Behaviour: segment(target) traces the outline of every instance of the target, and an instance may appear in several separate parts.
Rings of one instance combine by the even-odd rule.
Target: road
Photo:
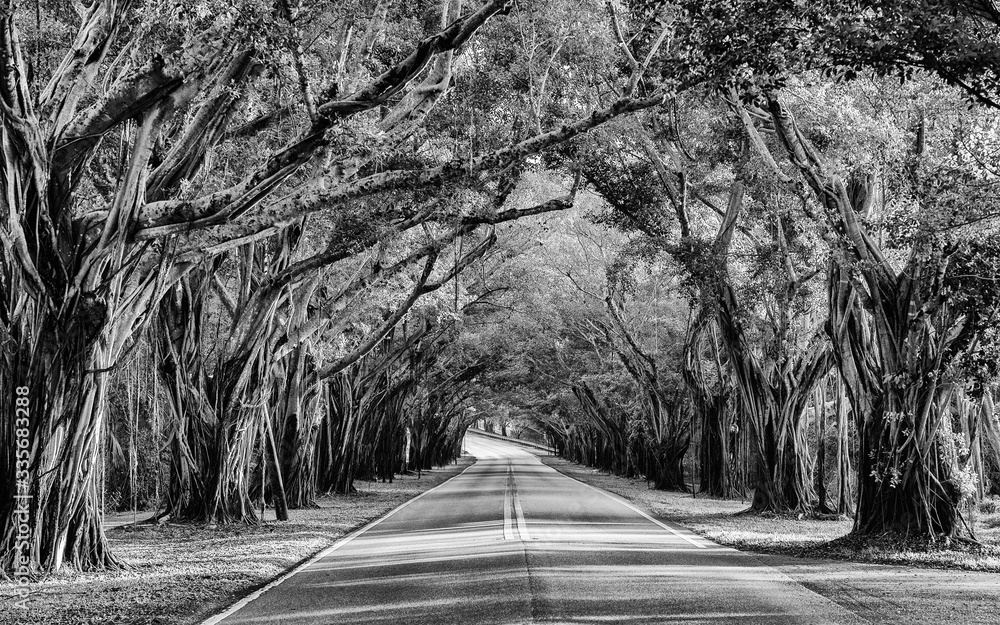
[[[618,498],[567,477],[542,463],[536,455],[505,442],[469,435],[466,449],[479,460],[469,469],[302,568],[223,618],[222,624],[453,624],[458,625],[544,623],[858,623],[857,617],[746,554],[716,545],[679,527],[657,521]]]

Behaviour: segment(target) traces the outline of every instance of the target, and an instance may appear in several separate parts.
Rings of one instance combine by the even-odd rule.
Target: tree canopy
[[[993,413],[962,426],[971,410],[988,411],[998,371],[996,207],[1000,14],[990,2],[611,1],[257,2],[94,0],[87,4],[43,0],[0,8],[0,403],[27,411],[27,421],[0,425],[0,499],[0,568],[9,573],[22,556],[35,572],[117,566],[101,528],[104,456],[116,397],[136,385],[122,365],[142,358],[156,380],[131,410],[167,415],[149,426],[167,482],[156,514],[186,521],[258,522],[256,501],[268,501],[283,517],[325,491],[349,491],[354,478],[383,477],[449,460],[476,414],[546,437],[567,455],[626,474],[644,474],[660,488],[696,488],[689,460],[697,447],[701,487],[720,496],[753,489],[755,511],[827,510],[824,454],[828,403],[836,404],[839,509],[846,512],[856,488],[858,535],[898,530],[932,537],[958,535],[970,480],[990,468],[967,448],[976,436],[1000,443]],[[12,521],[24,494],[31,495],[27,524]]]

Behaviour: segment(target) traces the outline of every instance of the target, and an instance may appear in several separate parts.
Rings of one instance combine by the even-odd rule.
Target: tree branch
[[[217,226],[201,246],[217,253],[273,233],[288,226],[300,217],[347,200],[370,195],[382,190],[404,186],[414,188],[443,182],[502,167],[549,147],[566,141],[619,116],[659,105],[666,99],[664,93],[641,99],[623,99],[580,120],[471,160],[458,159],[443,165],[422,170],[395,170],[373,174],[363,178],[339,183],[331,171],[314,179],[295,192],[277,201],[266,210],[232,224],[220,225],[235,214],[237,205],[227,205],[228,191],[213,195],[194,202],[152,202],[144,208],[140,229],[133,235],[136,240],[155,238],[202,228]]]

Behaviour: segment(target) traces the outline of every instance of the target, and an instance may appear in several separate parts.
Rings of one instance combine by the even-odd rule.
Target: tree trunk
[[[837,352],[837,359],[858,428],[858,502],[853,533],[864,537],[888,533],[929,538],[954,536],[959,530],[958,504],[962,496],[956,478],[958,462],[945,399],[950,397],[951,385],[939,383],[948,341],[959,335],[948,333],[947,306],[937,307],[935,316],[914,314],[923,308],[915,287],[924,268],[914,264],[897,280],[874,268],[865,276],[878,291],[881,305],[864,311],[856,302],[853,283],[847,278],[847,271],[836,265],[831,271],[829,332]]]
[[[688,450],[689,444],[685,440],[683,443],[675,442],[652,446],[651,450],[654,457],[656,470],[653,474],[653,485],[655,489],[664,490],[675,490],[685,492],[689,490],[685,481],[684,458]]]
[[[815,502],[815,495],[812,484],[807,437],[807,421],[804,416],[807,400],[817,382],[829,369],[831,361],[824,346],[816,345],[782,365],[787,370],[771,379],[764,377],[755,359],[742,345],[742,338],[731,335],[726,344],[733,352],[735,378],[740,389],[745,421],[749,426],[756,473],[755,493],[751,510],[759,512],[802,512],[811,510]],[[722,327],[732,322],[727,319]]]
[[[266,460],[262,460],[262,466],[266,466],[269,479],[269,489],[277,521],[289,521],[289,508],[282,471],[282,463],[280,462],[278,449],[273,430],[273,423],[269,415],[264,415],[263,423],[266,433],[266,442],[262,453]]]
[[[160,377],[174,425],[169,441],[171,459],[165,512],[176,521],[235,523],[257,523],[259,519],[251,497],[250,475],[258,457],[257,438],[261,433],[263,411],[257,408],[254,393],[259,394],[262,382],[258,369],[247,357],[235,357],[218,363],[211,378],[205,373],[201,351],[202,304],[210,277],[206,275],[197,280],[183,281],[174,295],[161,302],[158,321],[161,327],[159,345]]]
[[[33,315],[25,309],[14,327],[17,350],[8,350],[1,361],[3,379],[13,382],[0,388],[0,403],[14,419],[6,420],[0,430],[0,448],[4,449],[4,472],[17,478],[3,481],[0,512],[0,568],[9,575],[15,572],[19,558],[26,558],[31,572],[56,571],[64,567],[82,570],[117,568],[119,564],[109,551],[101,521],[98,462],[106,403],[107,371],[115,356],[108,347],[115,344],[114,326],[104,322],[107,307],[99,299],[87,297],[62,317],[40,310]]]
[[[817,448],[815,478],[815,489],[817,497],[816,511],[826,515],[834,511],[829,505],[828,500],[826,470],[826,437],[827,429],[826,396],[824,387],[821,383],[817,388],[814,397],[814,402],[817,437]]]
[[[292,350],[280,363],[284,374],[275,376],[275,388],[272,396],[276,404],[275,415],[280,472],[284,480],[284,491],[289,508],[301,508],[315,506],[316,482],[315,448],[319,431],[319,416],[315,389],[319,384],[312,376],[313,371],[312,360],[305,346],[299,346]]]
[[[325,493],[347,494],[354,491],[353,482],[356,467],[356,444],[358,425],[358,418],[353,386],[348,378],[354,366],[329,379],[325,384],[326,402],[326,413],[322,422],[317,448],[317,459],[318,491]]]
[[[726,421],[726,399],[724,391],[723,371],[716,340],[706,347],[706,334],[710,331],[715,338],[715,327],[711,323],[710,309],[706,309],[689,330],[684,351],[683,377],[695,411],[699,418],[701,426],[701,447],[700,451],[701,491],[711,496],[730,497],[732,487],[730,482],[728,441],[729,433]],[[710,380],[704,369],[703,360],[709,358],[716,364],[714,382]]]
[[[701,491],[711,496],[728,497],[731,490],[729,475],[728,458],[729,454],[727,449],[728,433],[725,422],[725,398],[721,394],[710,399],[700,407],[702,432],[700,461],[701,465]]]
[[[836,408],[838,435],[837,454],[838,476],[838,498],[837,513],[841,515],[854,515],[854,504],[851,489],[852,472],[850,459],[849,428],[849,421],[847,417],[847,403],[845,395],[843,379],[837,375],[836,398]]]
[[[962,494],[952,478],[952,448],[941,441],[936,441],[927,448],[930,453],[944,455],[943,459],[936,455],[930,456],[924,465],[916,458],[913,472],[899,475],[885,472],[884,456],[879,452],[874,459],[861,455],[859,465],[859,501],[854,533],[860,535],[881,535],[887,533],[916,536],[953,536],[959,531],[958,507]],[[885,428],[874,418],[866,427],[861,438],[861,448],[887,449],[889,445],[901,445],[904,441],[891,439],[880,444],[872,442],[885,436]]]

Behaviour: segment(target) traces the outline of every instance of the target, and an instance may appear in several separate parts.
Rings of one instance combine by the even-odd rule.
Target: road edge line
[[[442,487],[465,473],[478,464],[478,458],[471,464],[460,472],[450,477],[440,484],[402,503],[385,514],[369,522],[360,528],[349,533],[308,559],[289,569],[268,583],[238,600],[223,611],[211,616],[197,624],[199,625],[216,625],[268,591],[276,587],[297,573],[346,545],[365,532],[391,517],[410,504]]]
[[[593,486],[583,481],[568,475],[550,466],[556,472],[566,478],[577,482],[628,508],[642,516],[653,523],[698,548],[704,549],[708,548],[708,545],[701,544],[690,537],[665,524],[629,502],[622,497]],[[707,540],[702,537],[698,537],[703,540]],[[545,466],[549,466],[544,463],[541,463]]]

